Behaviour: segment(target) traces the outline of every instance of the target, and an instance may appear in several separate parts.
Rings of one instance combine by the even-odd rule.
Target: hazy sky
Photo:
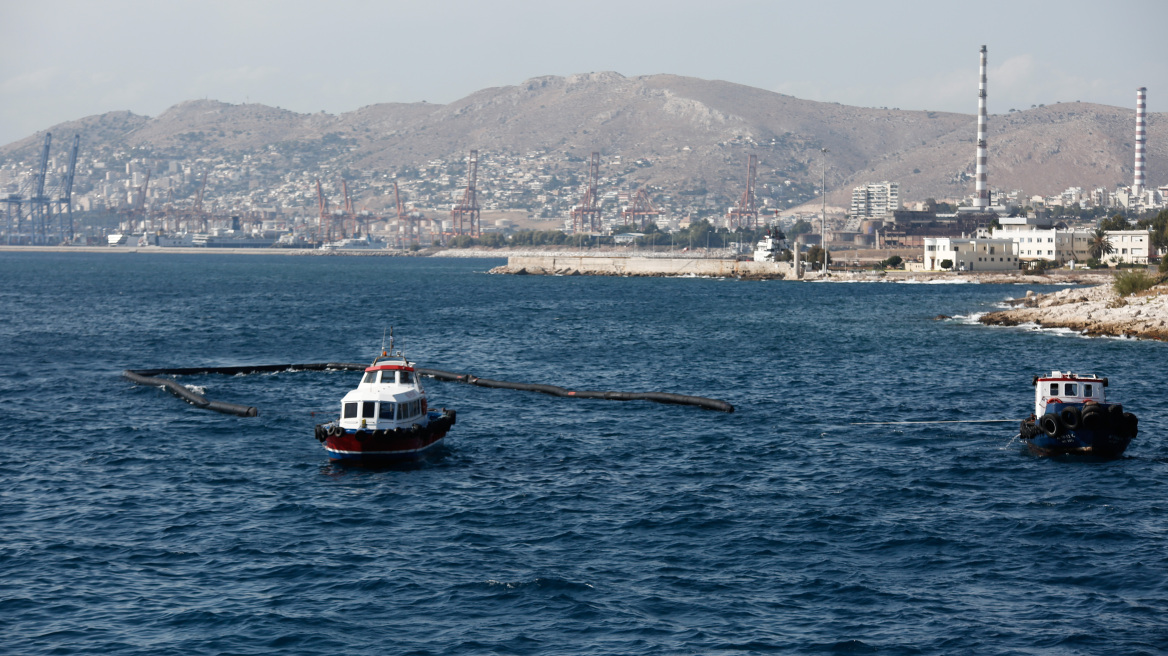
[[[339,113],[382,102],[450,102],[485,87],[517,84],[530,77],[610,70],[629,76],[665,73],[729,81],[809,99],[867,106],[976,113],[978,50],[985,43],[989,54],[989,108],[991,115],[1042,103],[1081,100],[1134,108],[1136,87],[1148,86],[1149,111],[1168,111],[1168,0],[920,2],[868,2],[721,0],[442,1],[176,0],[0,0],[0,145],[68,120],[119,109],[152,116],[181,101],[203,97],[233,103],[256,102],[298,111]]]

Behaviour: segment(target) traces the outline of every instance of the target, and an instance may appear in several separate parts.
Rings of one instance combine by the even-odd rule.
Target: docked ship
[[[349,250],[372,250],[376,249],[381,250],[385,249],[388,245],[384,242],[375,240],[368,236],[362,237],[347,238],[332,242],[325,243],[321,248],[328,251]]]
[[[456,414],[453,409],[429,410],[427,396],[414,366],[400,351],[393,352],[392,341],[389,350],[384,350],[365,370],[360,384],[342,398],[339,419],[315,426],[315,434],[332,460],[355,464],[388,464],[421,460],[439,451],[446,433],[455,424]]]
[[[190,245],[195,247],[218,248],[269,248],[275,246],[276,240],[271,238],[258,237],[232,231],[228,231],[224,233],[197,233],[192,236]]]
[[[1055,371],[1048,376],[1035,376],[1033,382],[1035,389],[1034,413],[1020,424],[1020,436],[1035,454],[1045,456],[1080,454],[1111,458],[1121,456],[1138,432],[1138,419],[1133,413],[1125,412],[1121,404],[1107,402],[1105,396],[1108,378]]]
[[[759,262],[774,262],[778,261],[782,251],[786,249],[786,244],[785,237],[781,231],[774,235],[769,228],[765,235],[756,245],[753,257],[754,261]]]

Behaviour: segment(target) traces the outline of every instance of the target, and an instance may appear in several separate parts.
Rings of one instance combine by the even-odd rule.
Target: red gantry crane
[[[477,203],[476,185],[477,181],[477,150],[471,150],[468,167],[467,184],[462,200],[453,206],[451,212],[451,217],[455,233],[459,235],[468,234],[472,237],[477,237],[481,235],[480,217],[480,209]],[[465,216],[469,222],[468,232],[464,232],[463,222]]]
[[[650,217],[655,217],[662,214],[652,203],[646,191],[642,187],[637,193],[625,210],[622,211],[622,216],[625,220],[626,225],[631,224],[636,225],[639,217],[640,221],[640,228],[642,231],[646,229]]]
[[[597,191],[599,174],[599,152],[592,152],[590,164],[588,185],[580,204],[572,208],[571,213],[574,231],[578,233],[587,231],[598,232],[601,228],[601,211],[598,205]]]
[[[395,179],[394,184],[394,191],[397,219],[406,226],[406,236],[407,240],[416,242],[420,241],[420,221],[419,217],[407,215],[401,200],[398,184]]]
[[[344,210],[340,227],[342,239],[348,238],[350,233],[355,237],[359,236],[360,230],[347,185],[347,181],[342,178],[342,185],[344,200]]]
[[[756,172],[756,157],[752,153],[748,156],[747,175],[747,186],[741,197],[733,208],[728,211],[729,229],[734,230],[741,228],[748,229],[755,229],[758,225],[758,211],[755,201],[755,195],[754,191]]]

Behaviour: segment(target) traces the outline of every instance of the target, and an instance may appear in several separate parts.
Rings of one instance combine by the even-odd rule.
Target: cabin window
[[[380,406],[380,419],[387,420],[393,420],[394,408],[395,404],[391,403],[381,403]]]
[[[408,415],[408,404],[402,403],[398,403],[397,418],[400,420],[405,419]]]
[[[1065,383],[1064,386],[1064,394],[1068,396],[1078,396],[1078,385],[1075,383]]]
[[[1050,396],[1057,396],[1059,387],[1057,383],[1050,383]]]
[[[374,383],[378,372],[372,371],[366,373],[364,377],[362,382],[367,384],[370,383]]]
[[[366,401],[362,403],[362,418],[372,418],[376,417],[376,402]]]
[[[404,385],[410,384],[410,372],[404,371],[400,371],[400,383]]]
[[[1093,396],[1093,386],[1090,384],[1084,384],[1084,396],[1089,397]]]
[[[343,417],[347,419],[352,418],[356,418],[358,413],[358,403],[354,402],[349,402],[344,404],[343,413]]]

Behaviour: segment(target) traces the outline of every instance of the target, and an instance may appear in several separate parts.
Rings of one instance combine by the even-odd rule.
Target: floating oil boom
[[[215,367],[164,368],[157,369],[125,370],[122,376],[138,384],[164,387],[173,394],[200,408],[233,415],[253,417],[259,413],[256,407],[209,400],[171,379],[156,377],[163,375],[178,376],[204,374],[238,375],[287,371],[363,371],[368,367],[364,363],[323,363],[254,365]],[[418,374],[438,380],[465,383],[483,387],[538,392],[559,397],[628,401],[642,400],[668,404],[688,405],[730,413],[734,412],[734,406],[726,401],[696,396],[659,392],[586,391],[567,389],[552,385],[514,382],[491,379],[427,368],[414,368]]]

